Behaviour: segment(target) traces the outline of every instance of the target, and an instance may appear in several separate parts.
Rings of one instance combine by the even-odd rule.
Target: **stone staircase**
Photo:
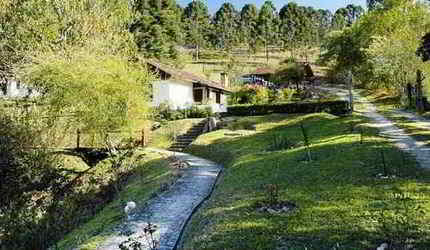
[[[200,135],[204,132],[204,129],[207,122],[207,119],[205,119],[195,125],[184,134],[179,136],[177,136],[175,141],[169,149],[170,151],[181,152],[187,147]]]

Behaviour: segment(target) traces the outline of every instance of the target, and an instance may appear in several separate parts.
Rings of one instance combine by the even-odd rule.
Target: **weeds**
[[[265,185],[266,200],[270,203],[269,204],[273,206],[279,203],[279,186],[276,184],[267,184],[269,185]]]
[[[272,144],[269,145],[268,150],[271,151],[276,151],[280,150],[291,149],[295,144],[290,141],[287,136],[279,135],[275,134],[272,138]]]
[[[421,239],[423,229],[420,220],[425,214],[425,210],[412,199],[409,194],[398,191],[393,194],[393,199],[382,202],[379,208],[371,214],[371,218],[377,223],[377,227],[386,241],[390,243],[391,247],[390,249],[408,249],[407,247],[411,247],[410,249],[414,249],[413,244],[417,241]]]
[[[119,247],[122,250],[142,250],[144,249],[155,250],[159,249],[160,245],[158,240],[154,237],[154,234],[157,230],[157,225],[153,224],[149,222],[143,229],[143,233],[140,235],[136,237],[130,237],[125,241],[120,244]]]

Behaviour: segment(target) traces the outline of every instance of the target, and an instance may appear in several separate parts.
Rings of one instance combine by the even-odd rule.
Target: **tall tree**
[[[369,9],[369,10],[373,10],[377,8],[382,4],[384,0],[366,0],[367,5]]]
[[[207,40],[209,34],[210,26],[210,17],[207,6],[205,2],[201,0],[195,0],[188,4],[183,13],[183,20],[185,24],[186,38],[186,42],[195,46],[196,51],[195,56],[198,61],[199,58],[200,48],[204,46]]]
[[[233,46],[237,44],[238,41],[239,29],[238,30],[239,22],[238,13],[234,7],[231,3],[225,2],[215,14],[214,22],[216,29],[217,34],[218,32],[218,37],[216,41],[214,41],[216,45],[220,46],[226,50],[230,50]]]
[[[257,31],[258,11],[257,7],[253,4],[247,4],[242,8],[240,16],[241,20],[240,22],[242,34],[242,42],[246,43],[248,46],[249,51],[253,51],[254,52],[256,51],[257,43],[257,39],[255,35]]]
[[[345,8],[341,8],[336,11],[333,20],[333,27],[336,29],[341,29],[347,26],[351,26],[354,23],[363,15],[365,11],[364,10],[361,6],[352,4],[348,4]]]
[[[146,56],[159,58],[164,57],[170,57],[175,54],[173,49],[179,39],[180,27],[180,12],[177,7],[175,0],[138,0],[134,2],[133,8],[136,14],[136,17],[134,21],[130,26],[130,31],[135,35],[135,39],[138,46]]]
[[[267,62],[269,61],[269,53],[268,46],[274,43],[276,38],[277,32],[277,17],[276,8],[271,0],[266,0],[262,6],[259,14],[257,22],[258,32],[260,38],[263,42],[265,46],[265,50]]]

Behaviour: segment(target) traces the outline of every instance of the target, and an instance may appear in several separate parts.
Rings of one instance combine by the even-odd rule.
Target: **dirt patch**
[[[273,204],[266,202],[258,202],[256,205],[256,209],[257,211],[262,213],[277,214],[288,214],[293,212],[297,210],[298,206],[293,202],[289,201],[280,201],[278,202]]]

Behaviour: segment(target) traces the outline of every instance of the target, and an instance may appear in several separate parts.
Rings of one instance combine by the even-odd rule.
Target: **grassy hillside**
[[[127,178],[127,184],[121,184],[121,190],[116,196],[114,193],[115,199],[107,204],[103,209],[96,214],[89,216],[89,220],[78,228],[68,234],[56,245],[57,249],[95,249],[97,245],[110,235],[112,229],[117,225],[122,222],[126,216],[123,211],[126,202],[131,201],[135,201],[139,207],[141,206],[165,185],[172,182],[175,177],[174,173],[168,166],[168,162],[162,155],[145,151],[138,151],[133,155],[136,165],[131,167],[131,176]],[[95,175],[99,175],[110,176],[109,166],[103,167],[107,163],[100,162],[95,171]],[[91,183],[83,183],[83,185],[91,185]],[[95,206],[98,200],[94,200]],[[73,158],[68,160],[73,162]]]
[[[256,124],[257,130],[252,132],[221,130],[201,136],[188,151],[194,154],[224,164],[226,169],[212,197],[192,219],[185,236],[183,249],[373,249],[385,242],[391,243],[394,249],[402,249],[408,244],[417,249],[429,249],[430,217],[428,213],[430,192],[429,173],[417,169],[415,161],[392,146],[386,139],[377,135],[377,130],[368,126],[366,119],[361,116],[338,117],[322,113],[309,115],[277,115],[241,118],[230,126],[234,128],[249,127],[249,124]],[[270,204],[270,190],[277,186],[280,200],[293,202],[298,208],[287,213],[272,213],[261,211],[261,204]],[[300,125],[302,121],[310,141],[311,162],[307,158],[307,153]]]

